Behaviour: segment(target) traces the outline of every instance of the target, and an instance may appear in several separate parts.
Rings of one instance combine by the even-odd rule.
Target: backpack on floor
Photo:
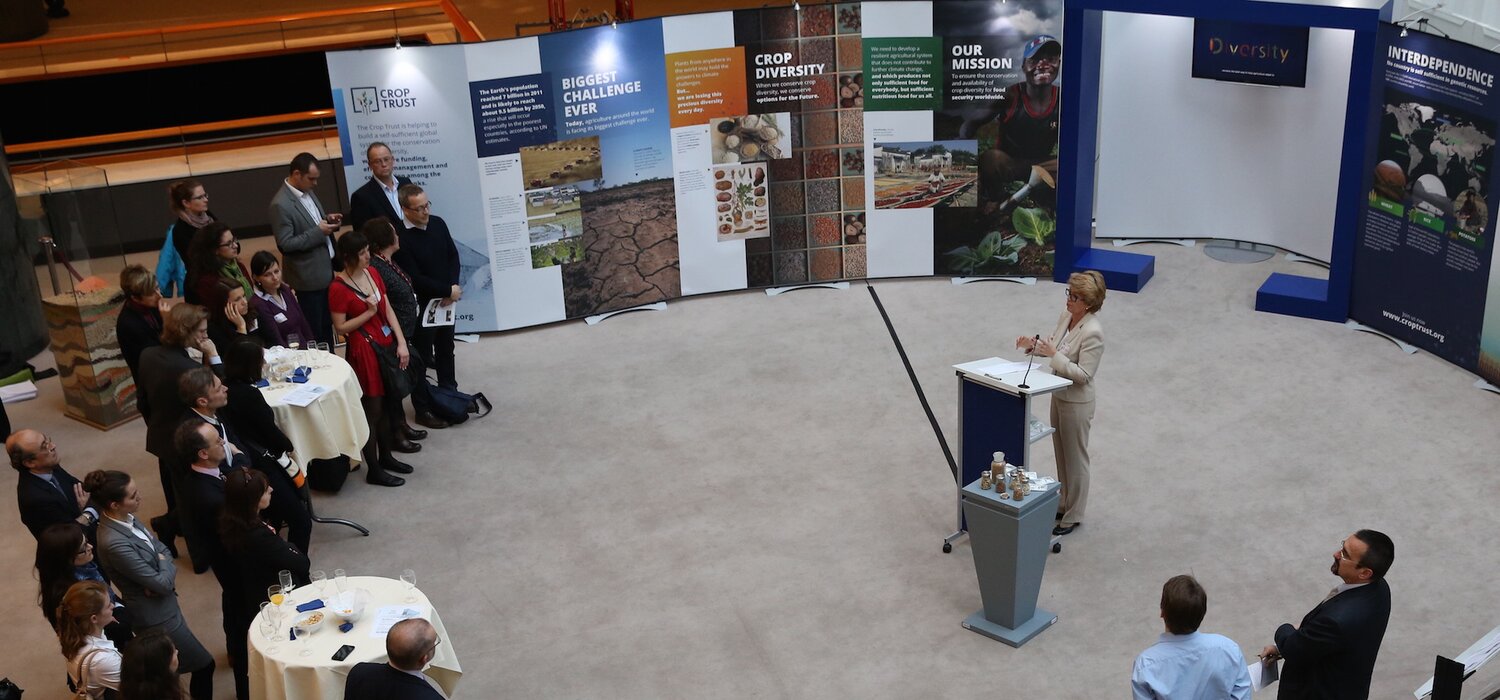
[[[432,412],[439,418],[454,425],[466,422],[472,413],[476,418],[485,416],[492,410],[492,406],[483,393],[469,394],[457,390],[435,385],[428,382],[428,389],[432,405]]]
[[[332,459],[315,459],[309,460],[305,467],[307,485],[309,489],[327,493],[336,493],[340,491],[348,477],[351,464],[350,459],[346,456],[341,455]]]

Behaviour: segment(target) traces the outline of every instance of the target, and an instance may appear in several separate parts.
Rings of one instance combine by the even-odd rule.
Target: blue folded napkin
[[[295,641],[297,637],[296,631],[296,627],[294,626],[289,629],[290,636],[288,641]]]
[[[260,379],[252,385],[258,388],[264,388],[270,386],[270,382],[265,379]]]
[[[320,599],[315,599],[296,607],[297,612],[305,612],[320,609],[324,607],[324,602]]]
[[[347,622],[341,624],[338,628],[341,632],[346,633],[350,631],[354,626],[352,622]]]
[[[304,366],[301,366],[294,369],[294,374],[306,377],[310,377],[312,373],[312,368]]]
[[[289,379],[290,382],[295,383],[307,383],[308,379],[306,376],[293,374]]]

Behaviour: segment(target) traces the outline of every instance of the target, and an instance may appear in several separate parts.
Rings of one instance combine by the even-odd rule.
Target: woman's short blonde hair
[[[198,325],[206,321],[209,317],[208,312],[201,306],[186,303],[173,306],[165,316],[161,338],[162,345],[180,348],[185,348]]]
[[[139,264],[133,264],[125,267],[121,273],[121,289],[132,298],[138,299],[146,297],[156,291],[157,283],[154,273]]]
[[[1106,286],[1102,274],[1093,270],[1073,273],[1068,277],[1068,288],[1071,293],[1085,303],[1089,312],[1096,313],[1101,309],[1106,295]]]

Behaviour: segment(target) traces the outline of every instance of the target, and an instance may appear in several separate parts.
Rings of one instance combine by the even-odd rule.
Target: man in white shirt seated
[[[1248,669],[1241,650],[1233,641],[1221,635],[1197,632],[1208,607],[1206,592],[1191,575],[1178,575],[1164,583],[1160,605],[1160,612],[1166,631],[1155,644],[1140,654],[1135,661],[1131,684],[1135,700],[1173,700],[1216,699],[1250,700],[1252,689]]]

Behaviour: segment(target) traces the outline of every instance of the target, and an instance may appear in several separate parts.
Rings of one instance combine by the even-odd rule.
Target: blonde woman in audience
[[[56,612],[58,638],[63,656],[68,660],[67,670],[70,681],[88,697],[95,699],[114,696],[105,692],[119,689],[121,656],[114,643],[105,637],[104,628],[114,621],[113,612],[114,606],[104,585],[95,581],[79,581],[69,588]]]

